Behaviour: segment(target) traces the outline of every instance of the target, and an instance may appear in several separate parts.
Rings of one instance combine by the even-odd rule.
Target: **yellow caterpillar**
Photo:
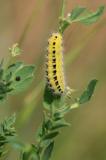
[[[64,93],[65,89],[65,85],[63,69],[63,56],[62,51],[63,53],[62,40],[62,35],[59,33],[53,33],[49,39],[48,42],[48,47],[47,49],[48,51],[46,59],[46,78],[48,85],[53,91],[56,94],[60,94]]]

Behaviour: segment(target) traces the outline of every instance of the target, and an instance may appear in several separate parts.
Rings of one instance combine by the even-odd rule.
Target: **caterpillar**
[[[55,94],[63,94],[65,90],[65,84],[63,68],[63,48],[62,44],[63,40],[62,39],[62,35],[59,33],[52,33],[51,37],[48,40],[48,44],[46,60],[46,77],[47,83],[49,87],[54,93]]]

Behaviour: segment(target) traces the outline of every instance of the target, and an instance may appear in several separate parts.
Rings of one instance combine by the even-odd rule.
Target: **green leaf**
[[[42,160],[49,160],[51,157],[54,146],[54,141],[52,142],[45,148],[42,158]]]
[[[2,67],[2,65],[3,61],[0,66],[0,101],[2,101],[6,98],[8,94],[14,94],[20,91],[22,91],[26,89],[31,83],[33,79],[33,75],[35,68],[35,66],[33,65],[24,65],[23,62],[17,62],[8,66],[5,70]]]
[[[60,120],[64,117],[64,114],[61,114],[59,111],[54,113],[54,117],[55,121]]]
[[[33,152],[34,153],[23,152],[22,157],[21,159],[24,160],[39,160],[39,158],[37,154]]]
[[[86,9],[85,7],[77,6],[78,7],[74,8],[70,14],[69,18],[72,20],[73,20],[80,16]]]
[[[79,104],[82,104],[90,100],[94,92],[97,82],[97,81],[95,78],[93,81],[92,79],[88,85],[87,89],[83,92],[78,101]]]
[[[16,115],[14,113],[13,115],[9,117],[3,121],[4,129],[5,127],[9,129],[14,125],[14,124],[16,120]]]
[[[22,158],[20,159],[25,160],[39,160],[39,157],[34,146],[26,146],[26,147],[23,152],[21,156]]]
[[[57,131],[49,133],[43,137],[43,140],[52,139],[56,137],[59,133],[60,132]]]
[[[87,25],[90,24],[94,23],[100,18],[103,13],[104,9],[104,6],[100,6],[96,12],[90,13],[87,15],[78,19],[75,20],[78,21],[82,23]]]
[[[46,120],[45,119],[44,126],[43,125],[41,126],[45,129],[42,130],[49,130],[51,128],[52,124],[52,120],[50,119]]]
[[[54,100],[60,100],[61,96],[59,95],[55,95],[51,89],[46,85],[44,93],[44,99],[43,104],[45,108],[50,110],[51,104],[52,104]]]
[[[12,74],[15,74],[18,70],[22,68],[24,64],[22,63],[24,62],[18,62],[14,63],[8,66],[8,67],[5,71],[4,77],[3,78],[6,82],[10,81],[11,77],[12,79]]]
[[[29,87],[32,82],[33,78],[33,76],[31,76],[27,78],[26,79],[19,82],[20,83],[16,82],[13,82],[10,87],[14,89],[8,94],[17,94],[15,93],[23,91]]]
[[[44,103],[51,104],[53,101],[53,94],[51,90],[52,89],[49,89],[47,85],[46,85],[44,93]]]
[[[16,136],[16,132],[14,127],[15,119],[15,114],[13,114],[13,115],[8,118],[6,118],[2,123],[1,121],[0,128],[0,157],[1,157],[6,153],[5,146],[6,148],[6,144],[10,143],[13,137]]]
[[[63,127],[67,127],[71,125],[64,120],[59,120],[55,122],[52,127],[51,130],[55,130],[59,129]]]
[[[33,79],[33,75],[35,68],[35,66],[33,65],[25,65],[21,62],[16,62],[16,64],[13,64],[9,66],[4,77],[5,80],[6,78],[6,80],[11,82],[10,86],[8,86],[14,90],[10,92],[10,93],[14,94],[20,91],[22,91],[28,87],[31,83]]]

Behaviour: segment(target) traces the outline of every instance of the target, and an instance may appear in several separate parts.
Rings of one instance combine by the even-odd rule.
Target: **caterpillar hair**
[[[54,94],[63,94],[65,90],[65,84],[63,68],[63,48],[62,44],[63,42],[62,35],[59,33],[52,33],[51,37],[48,40],[48,46],[47,50],[48,52],[46,58],[46,79],[49,89],[50,87],[52,91],[53,89]]]

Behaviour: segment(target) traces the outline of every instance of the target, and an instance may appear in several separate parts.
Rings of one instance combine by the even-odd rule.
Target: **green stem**
[[[62,5],[61,14],[61,18],[64,18],[65,10],[65,0],[62,0]]]
[[[65,0],[62,0],[62,6],[60,15],[59,20],[60,18],[59,23],[59,28],[58,26],[59,30],[59,31],[62,35],[62,19],[64,19],[65,9]]]

